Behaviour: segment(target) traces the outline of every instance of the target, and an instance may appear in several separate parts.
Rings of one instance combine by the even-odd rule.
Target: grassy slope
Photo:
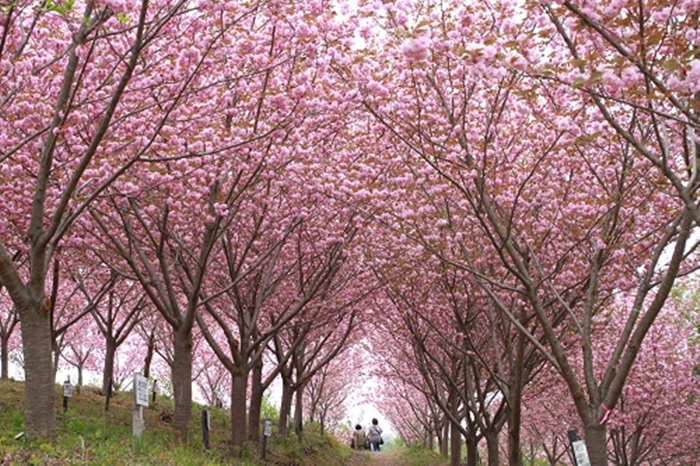
[[[201,429],[201,406],[195,406],[191,428],[191,443],[187,446],[174,445],[171,424],[164,419],[173,412],[172,401],[165,398],[156,399],[156,404],[144,410],[146,430],[142,441],[135,441],[132,435],[132,408],[131,393],[121,393],[112,399],[109,412],[104,410],[105,399],[90,388],[85,388],[70,399],[68,411],[64,413],[62,406],[62,388],[57,385],[57,437],[54,445],[35,445],[13,438],[23,430],[24,383],[20,382],[0,382],[0,464],[5,465],[199,465],[215,466],[224,465],[345,466],[353,454],[348,447],[340,445],[335,439],[319,435],[308,428],[301,443],[297,438],[285,439],[276,437],[274,432],[269,442],[265,461],[261,461],[259,448],[250,448],[233,460],[228,447],[228,412],[215,408],[211,414],[211,449],[203,448]]]

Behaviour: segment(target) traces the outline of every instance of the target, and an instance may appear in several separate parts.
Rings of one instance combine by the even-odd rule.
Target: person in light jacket
[[[352,445],[356,450],[365,450],[365,444],[367,439],[364,430],[360,424],[355,425],[355,430],[353,434]]]
[[[372,424],[368,430],[368,439],[370,443],[372,451],[380,452],[381,447],[382,439],[381,435],[383,431],[378,425],[378,420],[375,418],[372,419]]]

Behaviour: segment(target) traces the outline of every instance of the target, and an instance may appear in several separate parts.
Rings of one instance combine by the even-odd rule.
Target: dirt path
[[[395,450],[391,451],[382,451],[377,453],[369,452],[356,453],[356,454],[349,466],[402,466],[400,460],[400,452]]]
[[[370,461],[368,464],[372,466],[401,466],[399,461],[400,457],[399,452],[394,450],[395,451],[383,451],[376,453],[370,454]]]

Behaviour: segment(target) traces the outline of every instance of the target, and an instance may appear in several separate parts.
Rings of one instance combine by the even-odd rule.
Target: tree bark
[[[295,391],[295,396],[296,404],[295,402],[294,421],[294,427],[295,431],[300,438],[302,436],[303,428],[303,401],[304,385],[298,387]]]
[[[261,409],[263,398],[262,375],[262,362],[256,362],[253,367],[251,382],[251,394],[248,417],[248,439],[256,444],[260,442],[261,416]]]
[[[291,385],[283,380],[282,394],[281,396],[280,415],[278,428],[279,434],[283,437],[288,437],[288,427],[293,397],[293,391]]]
[[[233,449],[240,449],[247,438],[246,407],[248,379],[248,371],[243,369],[239,369],[232,373],[231,406],[231,441]]]
[[[188,439],[188,427],[191,416],[192,406],[192,343],[191,330],[179,328],[173,332],[173,342],[174,346],[172,370],[172,382],[175,401],[174,426],[177,439],[183,443],[187,443]]]
[[[116,345],[113,339],[108,337],[105,343],[105,359],[103,368],[103,372],[102,393],[106,394],[108,393],[109,385],[113,377],[114,368],[114,364],[116,349]]]
[[[147,347],[147,352],[144,361],[144,375],[146,378],[150,378],[150,371],[152,359],[155,352],[155,329],[149,335]]]
[[[22,311],[21,328],[25,367],[25,428],[28,438],[46,442],[52,441],[55,429],[55,418],[54,405],[55,401],[54,372],[52,361],[52,337],[50,315],[44,304],[44,299],[33,299],[29,308]]]
[[[470,435],[467,437],[466,441],[467,455],[467,459],[466,466],[477,466],[478,456],[478,441],[475,435],[470,431]]]
[[[5,336],[3,333],[2,338],[0,352],[0,364],[2,367],[0,377],[1,380],[9,380],[9,335]]]
[[[511,466],[522,466],[521,426],[522,420],[522,396],[525,379],[523,372],[524,366],[525,337],[521,332],[517,337],[517,345],[515,363],[511,369],[512,377],[510,385],[508,418],[508,464]]]
[[[498,429],[488,429],[485,433],[486,443],[487,441],[488,463],[489,466],[499,466],[499,454],[498,433]]]
[[[451,424],[448,422],[447,417],[443,417],[443,423],[442,428],[438,430],[438,434],[437,438],[441,457],[447,459],[449,455],[449,446],[448,441]]]
[[[450,439],[450,466],[461,466],[461,436],[459,428],[452,423],[450,423],[451,428]]]
[[[601,425],[597,422],[595,422],[595,417],[593,417],[593,422],[586,423],[585,430],[585,442],[591,466],[607,466],[608,462],[607,455],[607,448],[606,439],[607,429],[605,425]]]
[[[83,383],[84,361],[81,361],[77,364],[78,378],[76,389],[77,393],[80,393],[81,388],[83,385]]]

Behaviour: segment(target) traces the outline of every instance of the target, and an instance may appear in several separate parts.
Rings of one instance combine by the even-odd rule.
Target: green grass
[[[443,459],[437,452],[428,450],[428,449],[417,447],[409,447],[407,448],[402,448],[400,454],[400,464],[406,466],[445,466],[449,464],[447,460]]]
[[[212,409],[211,416],[210,449],[204,449],[201,430],[201,406],[194,406],[190,430],[191,442],[183,446],[175,443],[171,423],[161,420],[161,413],[173,414],[172,400],[164,397],[158,398],[154,406],[144,409],[146,429],[142,440],[136,441],[132,435],[131,392],[120,393],[111,400],[110,411],[104,412],[105,399],[93,389],[84,387],[81,393],[75,393],[69,401],[69,409],[64,414],[62,406],[62,387],[56,385],[56,440],[50,445],[27,442],[24,438],[15,441],[15,436],[24,430],[23,409],[24,383],[15,381],[0,381],[0,464],[5,465],[130,465],[140,466],[155,465],[216,466],[220,465],[249,466],[275,465],[286,466],[344,466],[352,455],[352,451],[331,437],[321,435],[313,425],[307,427],[301,440],[294,436],[288,439],[276,436],[274,431],[267,444],[266,459],[262,460],[259,446],[247,445],[235,459],[230,456],[229,442],[228,412],[222,409]]]

